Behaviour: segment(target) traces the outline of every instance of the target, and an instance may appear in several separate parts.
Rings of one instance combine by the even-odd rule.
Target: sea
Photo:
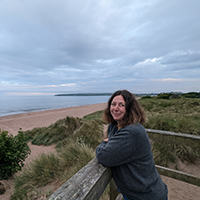
[[[84,105],[88,105],[107,102],[110,97],[111,96],[56,96],[52,95],[36,96],[13,96],[9,95],[9,96],[5,95],[0,97],[0,117],[17,114],[32,112],[47,110],[64,108]]]

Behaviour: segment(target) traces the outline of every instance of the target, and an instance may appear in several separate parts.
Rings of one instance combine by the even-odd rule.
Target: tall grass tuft
[[[160,165],[163,166],[167,167],[169,162],[171,162],[175,163],[176,159],[176,155],[174,149],[171,147],[174,146],[170,143],[168,143],[157,141],[153,141],[152,144],[152,150],[154,158],[155,163]]]
[[[18,199],[30,199],[30,196],[31,197],[29,193],[32,191],[37,191],[39,187],[40,187],[44,186],[53,181],[60,176],[61,169],[59,165],[59,160],[57,156],[55,154],[51,153],[52,154],[42,154],[27,167],[23,169],[23,170],[19,175],[15,176],[14,182],[15,184],[14,193],[11,197],[11,200]]]
[[[63,182],[64,182],[70,178],[72,176],[80,169],[85,165],[92,159],[95,157],[95,153],[94,149],[91,148],[86,145],[85,145],[78,143],[71,143],[70,145],[65,148],[65,147],[62,148],[60,154],[59,152],[60,165],[65,169],[63,174],[62,177]]]
[[[97,111],[93,113],[87,115],[83,117],[83,119],[90,120],[94,120],[99,124],[105,124],[105,122],[102,118],[103,114],[103,110],[101,111]]]
[[[30,187],[30,186],[34,187],[39,186],[43,186],[50,182],[57,177],[58,177],[61,170],[59,164],[59,160],[57,156],[53,153],[49,153],[51,154],[42,154],[27,167],[18,175],[15,178],[15,188],[18,189],[24,189],[28,190]],[[26,182],[23,181],[26,180]]]
[[[81,168],[89,162],[95,155],[94,150],[85,145],[83,146],[76,143],[72,143],[68,146],[63,147],[59,153],[42,154],[27,167],[18,175],[16,176],[14,181],[15,183],[15,189],[14,193],[11,198],[11,200],[18,199],[23,199],[30,198],[32,191],[38,191],[40,187],[44,186],[50,183],[57,181],[60,186],[71,177],[75,173]]]
[[[84,120],[81,126],[73,132],[70,136],[65,138],[65,139],[58,142],[56,148],[60,151],[59,149],[63,146],[69,145],[70,143],[75,142],[81,144],[86,145],[94,149],[96,149],[97,145],[102,141],[103,135],[103,126],[99,124],[96,120]]]
[[[73,134],[76,129],[81,128],[79,127],[83,124],[82,119],[79,118],[67,117],[66,118],[59,120],[52,125],[51,125],[48,127],[36,128],[32,130],[26,131],[25,132],[25,133],[30,140],[31,140],[32,144],[37,145],[43,145],[47,146],[53,144],[53,143],[57,143],[68,137]]]
[[[92,148],[95,149],[100,142],[102,141],[103,135],[103,126],[99,126],[101,127],[98,129],[96,128],[100,125],[94,120],[89,120],[91,121],[86,121],[80,128],[76,133],[75,135],[79,138],[81,138],[82,142],[85,144],[86,144]]]

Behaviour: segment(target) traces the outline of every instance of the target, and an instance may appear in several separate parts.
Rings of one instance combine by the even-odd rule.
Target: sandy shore
[[[10,133],[14,135],[18,133],[20,127],[24,130],[30,130],[36,127],[41,127],[48,126],[60,119],[67,117],[65,116],[82,117],[88,114],[92,113],[96,111],[105,109],[107,103],[102,103],[100,104],[88,105],[82,106],[72,107],[61,109],[50,110],[37,112],[28,113],[13,115],[10,116],[0,117],[0,127],[2,130],[6,130]],[[162,176],[163,181],[167,184],[169,192],[169,200],[200,200],[200,187],[195,186],[190,184],[166,177]],[[30,162],[34,159],[41,153],[46,153],[51,152],[56,150],[54,146],[47,147],[41,146],[36,146],[29,143],[31,150],[31,154],[26,160],[26,164]],[[6,182],[4,181],[4,185],[6,183],[7,187],[6,193],[0,196],[0,200],[8,200],[10,196],[10,192],[12,191],[13,181],[11,179]],[[199,169],[200,163],[197,166],[193,166],[193,169]],[[189,169],[187,167],[187,173],[189,173]]]
[[[103,110],[105,108],[106,104],[107,103],[101,103],[99,104],[87,105],[83,106],[71,107],[61,109],[57,109],[44,111],[35,112],[20,114],[12,115],[8,116],[0,117],[0,127],[2,130],[6,130],[10,133],[14,135],[18,133],[20,127],[23,131],[27,130],[30,130],[36,127],[41,127],[48,126],[60,119],[64,118],[67,116],[80,117],[80,118],[84,116],[85,115],[92,113],[99,110]]]

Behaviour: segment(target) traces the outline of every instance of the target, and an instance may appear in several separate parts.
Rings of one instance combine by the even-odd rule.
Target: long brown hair
[[[121,128],[130,124],[139,123],[143,124],[146,120],[146,116],[144,111],[143,109],[132,93],[126,90],[119,90],[112,94],[112,95],[108,101],[107,106],[107,107],[104,112],[103,117],[103,118],[106,122],[111,123],[115,125],[117,125],[117,123],[113,118],[110,112],[110,108],[112,101],[114,97],[120,95],[124,98],[126,111],[124,118],[122,119],[122,123],[120,123],[120,126]]]

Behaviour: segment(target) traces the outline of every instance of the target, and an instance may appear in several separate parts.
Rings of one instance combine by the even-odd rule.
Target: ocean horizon
[[[6,96],[1,96],[0,101],[0,117],[17,114],[27,113],[32,112],[48,110],[64,108],[71,107],[101,103],[103,103],[107,102],[110,97],[111,96],[56,96],[52,95],[30,96],[14,96],[8,95],[10,96],[4,95]]]

